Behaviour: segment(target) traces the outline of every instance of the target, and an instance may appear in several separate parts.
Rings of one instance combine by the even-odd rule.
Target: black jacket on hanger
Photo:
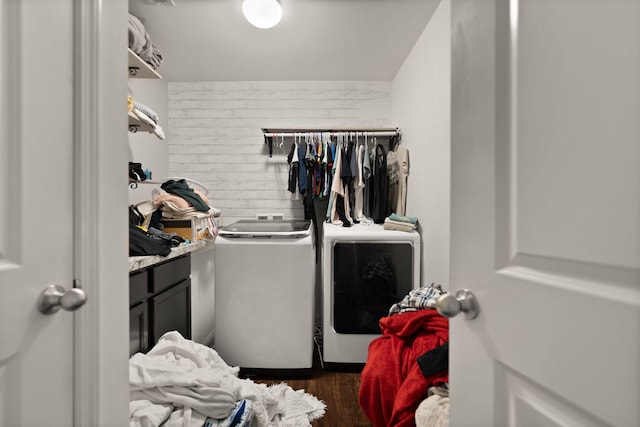
[[[378,224],[384,223],[385,218],[390,215],[390,211],[388,197],[388,191],[389,183],[387,173],[387,169],[386,152],[384,148],[381,144],[377,144],[375,152],[375,156],[373,168],[375,169],[370,180],[371,188],[370,198],[371,206],[370,215],[374,222]]]

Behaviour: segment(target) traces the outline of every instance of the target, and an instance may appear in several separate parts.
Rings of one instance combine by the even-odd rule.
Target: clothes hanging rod
[[[278,138],[293,137],[317,134],[330,134],[331,136],[344,135],[351,135],[361,137],[396,137],[401,138],[401,133],[399,128],[374,128],[366,129],[362,128],[358,129],[315,128],[292,129],[290,128],[262,128],[265,142],[268,146],[268,154],[271,158],[273,154],[273,140]]]
[[[396,136],[400,133],[396,131],[339,131],[335,132],[323,131],[319,131],[317,132],[265,132],[264,135],[266,137],[290,137],[299,136],[307,134],[313,134],[326,133],[334,135],[343,134],[357,134],[358,136],[379,137],[387,137]]]
[[[399,129],[372,130],[360,129],[315,129],[293,130],[286,129],[286,130],[279,131],[275,129],[263,129],[264,137],[291,137],[310,134],[329,134],[333,135],[346,134],[354,134],[358,136],[379,137],[389,137],[402,135],[401,134]]]

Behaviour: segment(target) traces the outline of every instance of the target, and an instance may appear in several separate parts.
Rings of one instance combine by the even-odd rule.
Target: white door
[[[67,289],[73,287],[73,23],[72,1],[22,1],[4,0],[0,2],[1,60],[0,168],[3,188],[0,210],[0,425],[9,427],[20,426],[71,426],[73,413],[73,314],[64,310],[48,315],[43,314],[35,307],[39,295],[48,285],[57,284]]]
[[[467,288],[475,294],[481,311],[473,321],[461,315],[451,318],[451,426],[606,426],[631,427],[640,425],[640,1],[634,0],[452,0],[452,201],[451,292]]]

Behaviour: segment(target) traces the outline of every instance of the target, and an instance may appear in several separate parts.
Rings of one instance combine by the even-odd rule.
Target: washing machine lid
[[[240,237],[291,238],[304,237],[310,235],[311,231],[311,220],[241,220],[224,227],[219,233],[219,236],[226,237]]]

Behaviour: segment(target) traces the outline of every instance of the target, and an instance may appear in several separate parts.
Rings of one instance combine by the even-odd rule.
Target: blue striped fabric
[[[427,287],[422,287],[413,290],[400,301],[392,306],[389,311],[389,316],[405,312],[414,311],[421,309],[433,309],[436,307],[435,303],[437,298],[444,293],[439,285],[433,284]]]
[[[157,124],[159,119],[158,120],[158,115],[151,109],[149,107],[134,100],[134,108],[138,110],[150,118],[153,122]]]

